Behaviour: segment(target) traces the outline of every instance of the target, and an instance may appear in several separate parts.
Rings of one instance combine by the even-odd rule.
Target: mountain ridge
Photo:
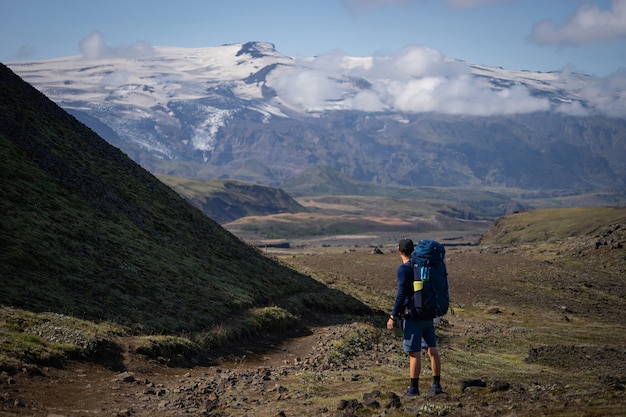
[[[134,60],[113,57],[94,59],[75,57],[10,65],[12,69],[151,172],[184,177],[237,179],[277,187],[309,168],[319,165],[329,166],[357,180],[385,186],[439,186],[508,187],[566,192],[612,191],[623,192],[626,175],[626,118],[617,116],[625,105],[617,100],[612,106],[599,100],[601,80],[582,74],[514,71],[461,62],[418,48],[407,48],[396,56],[380,57],[327,56],[295,59],[281,55],[270,43],[252,42],[204,48],[153,47],[150,55]],[[434,59],[428,66],[423,60],[426,54]],[[249,171],[250,163],[260,168]]]

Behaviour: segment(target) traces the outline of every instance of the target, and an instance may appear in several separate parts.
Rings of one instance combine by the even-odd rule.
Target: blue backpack
[[[449,291],[445,261],[445,247],[439,242],[432,240],[420,240],[415,247],[411,257],[411,264],[413,268],[414,278],[413,295],[411,299],[410,311],[412,319],[427,320],[442,316],[447,313],[449,306]]]

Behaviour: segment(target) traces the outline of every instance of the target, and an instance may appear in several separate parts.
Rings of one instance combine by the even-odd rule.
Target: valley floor
[[[0,414],[4,416],[169,416],[192,415],[219,416],[413,416],[417,415],[484,416],[622,416],[626,407],[626,291],[625,280],[626,249],[588,246],[585,242],[566,242],[558,248],[535,246],[451,246],[447,254],[453,310],[437,330],[443,368],[442,381],[445,393],[434,397],[402,398],[408,383],[407,358],[401,349],[401,334],[384,329],[385,316],[362,321],[358,318],[326,318],[310,328],[311,332],[299,338],[287,340],[266,352],[240,352],[216,358],[216,367],[170,368],[128,352],[125,358],[126,372],[113,371],[88,363],[73,362],[62,368],[38,368],[0,377]],[[371,248],[362,246],[310,252],[300,250],[276,255],[284,262],[313,275],[329,285],[350,292],[362,300],[384,311],[390,310],[395,292],[395,271],[400,259],[387,247],[382,254],[373,254]],[[423,360],[421,391],[426,393],[431,380],[428,367]]]

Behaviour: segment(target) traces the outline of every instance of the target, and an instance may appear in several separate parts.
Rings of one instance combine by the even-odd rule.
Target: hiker
[[[411,300],[413,289],[414,272],[411,263],[411,256],[414,249],[414,242],[407,238],[399,240],[398,251],[403,263],[397,268],[397,279],[398,287],[393,309],[387,323],[387,329],[393,330],[395,320],[399,319],[402,325],[403,333],[403,350],[409,354],[409,363],[410,385],[405,397],[411,397],[419,395],[419,377],[421,369],[420,355],[422,347],[422,338],[427,346],[427,352],[430,359],[433,378],[433,382],[429,391],[429,395],[442,393],[440,382],[440,375],[441,367],[439,354],[436,347],[436,340],[433,319],[421,320],[411,317],[411,310],[407,308]]]

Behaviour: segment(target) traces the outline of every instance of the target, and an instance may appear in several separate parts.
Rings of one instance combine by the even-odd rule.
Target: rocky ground
[[[132,353],[132,341],[118,341],[125,346],[124,372],[88,363],[74,361],[61,368],[24,368],[21,373],[0,376],[0,414],[8,416],[183,416],[395,416],[440,415],[463,416],[488,415],[512,416],[561,415],[575,416],[624,415],[626,375],[626,298],[625,281],[626,250],[621,246],[571,240],[559,246],[500,247],[494,246],[460,246],[449,249],[448,262],[454,314],[449,314],[437,328],[442,359],[444,395],[402,398],[407,386],[407,358],[401,350],[400,334],[384,329],[385,317],[365,323],[356,318],[324,318],[299,337],[288,339],[263,352],[245,351],[220,353],[213,367],[173,368]],[[285,262],[315,274],[330,285],[351,288],[365,300],[385,310],[390,308],[395,290],[395,270],[399,258],[388,248],[375,255],[369,247],[355,247],[315,254],[280,255]],[[429,367],[424,360],[420,391],[427,392],[430,382]]]

